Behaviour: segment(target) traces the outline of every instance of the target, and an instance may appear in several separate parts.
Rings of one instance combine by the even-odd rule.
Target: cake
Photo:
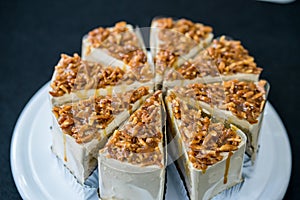
[[[269,87],[267,82],[259,79],[262,69],[256,65],[254,59],[240,41],[231,39],[225,36],[213,39],[212,27],[184,19],[156,18],[151,22],[150,47],[151,54],[147,52],[139,29],[123,21],[117,23],[111,27],[97,27],[83,37],[81,57],[76,53],[71,56],[63,54],[55,69],[51,80],[49,92],[53,123],[52,130],[52,151],[73,175],[78,182],[84,187],[87,179],[98,165],[99,195],[100,199],[165,199],[167,155],[171,155],[184,182],[190,199],[210,199],[219,193],[243,181],[242,173],[244,154],[250,155],[254,165],[259,148],[259,134]]]
[[[131,90],[136,89],[142,85],[151,89],[153,88],[153,82],[149,80],[142,83],[139,76],[135,74],[132,70],[121,67],[123,66],[107,65],[83,60],[76,52],[72,57],[62,53],[60,60],[56,66],[51,82],[50,99],[52,105],[60,105],[87,98],[91,96],[104,95],[111,95],[114,93],[123,93]]]
[[[124,124],[120,128],[116,130],[105,146],[100,152],[98,161],[100,199],[104,199],[153,199],[162,200],[164,196],[165,173],[166,167],[166,147],[164,147],[165,137],[165,113],[161,91],[156,91],[152,96],[148,98],[140,108],[136,110]]]
[[[142,86],[136,90],[128,91],[125,95],[120,93],[111,95],[92,97],[63,105],[53,106],[52,110],[53,114],[53,122],[52,133],[53,139],[52,146],[52,150],[75,177],[79,183],[83,184],[96,167],[97,163],[98,152],[105,144],[108,138],[117,127],[130,116],[131,113],[138,108],[151,91],[147,88]]]
[[[152,56],[154,58],[156,77],[156,85],[161,85],[163,81],[164,74],[168,72],[172,68],[179,66],[183,63],[188,59],[194,56],[211,42],[213,36],[211,27],[204,25],[200,23],[195,23],[189,20],[185,19],[174,20],[171,18],[159,18],[153,20],[151,26],[150,44]]]
[[[82,57],[84,60],[102,63],[106,65],[114,65],[119,67],[124,70],[131,71],[131,76],[135,76],[135,80],[136,84],[143,85],[154,86],[154,67],[151,59],[148,59],[146,49],[139,30],[138,28],[134,29],[132,25],[130,25],[125,22],[117,22],[114,27],[107,28],[99,27],[90,31],[87,35],[83,37],[82,44]]]
[[[253,57],[249,55],[248,50],[242,45],[240,41],[229,39],[222,35],[219,39],[214,39],[212,43],[204,50],[200,52],[194,57],[186,61],[181,65],[176,68],[171,70],[165,75],[164,86],[166,88],[171,88],[177,85],[185,85],[193,83],[210,83],[236,79],[240,80],[253,81],[258,81],[262,68],[257,67]]]
[[[210,114],[218,118],[233,124],[237,126],[247,134],[248,141],[247,142],[247,152],[251,157],[254,163],[259,147],[259,136],[261,124],[263,117],[263,113],[267,95],[268,85],[266,81],[262,80],[258,82],[251,82],[245,81],[232,80],[219,83],[204,84],[202,83],[188,85],[184,87],[176,87],[172,90],[179,96],[186,99],[191,106],[200,107],[205,110]]]
[[[246,137],[243,132],[230,124],[226,126],[222,121],[217,121],[208,114],[204,112],[201,108],[196,109],[190,106],[172,92],[167,92],[166,101],[172,135],[169,137],[175,141],[177,162],[181,173],[183,175],[188,192],[191,200],[201,199],[205,200],[211,198],[222,191],[239,183],[242,181],[242,168],[246,141]]]

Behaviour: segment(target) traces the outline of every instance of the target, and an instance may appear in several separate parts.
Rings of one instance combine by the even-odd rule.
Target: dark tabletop
[[[81,51],[81,39],[83,35],[93,28],[99,26],[110,26],[121,19],[143,27],[149,26],[152,18],[159,15],[177,17],[184,17],[213,26],[215,35],[225,34],[242,41],[244,45],[255,58],[259,66],[264,68],[262,76],[270,82],[271,88],[269,100],[278,112],[288,132],[293,152],[293,169],[290,183],[286,195],[286,199],[299,199],[300,183],[300,170],[300,161],[297,155],[300,143],[299,125],[300,97],[300,55],[300,7],[299,2],[283,5],[259,2],[253,0],[219,1],[204,1],[199,0],[191,2],[184,0],[158,1],[154,0],[144,1],[140,0],[134,1],[102,1],[98,0],[80,1],[6,1],[0,0],[0,36],[1,40],[0,85],[0,199],[20,199],[12,177],[10,165],[10,143],[15,123],[24,106],[34,93],[50,79],[53,72],[53,67],[57,62],[61,53],[73,54]]]

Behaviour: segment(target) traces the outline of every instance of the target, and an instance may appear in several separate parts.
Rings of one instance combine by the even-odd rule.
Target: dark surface
[[[0,89],[0,185],[0,199],[20,199],[11,174],[10,163],[10,142],[14,126],[22,109],[33,94],[50,79],[53,72],[53,67],[57,62],[61,52],[70,54],[81,51],[81,37],[91,29],[100,25],[106,26],[111,25],[120,20],[125,20],[133,24],[137,24],[141,27],[149,26],[151,19],[158,15],[189,18],[195,21],[200,21],[213,26],[215,35],[226,34],[241,40],[255,58],[259,66],[264,68],[262,76],[270,82],[271,88],[269,99],[281,117],[287,129],[293,152],[293,169],[290,184],[285,199],[299,199],[300,183],[300,170],[300,161],[296,155],[300,144],[299,123],[299,114],[300,108],[299,104],[300,68],[299,60],[300,44],[300,7],[299,2],[285,5],[257,2],[253,0],[243,1],[196,1],[189,3],[185,1],[142,1],[94,1],[54,1],[34,1],[0,1],[0,36],[1,40]]]

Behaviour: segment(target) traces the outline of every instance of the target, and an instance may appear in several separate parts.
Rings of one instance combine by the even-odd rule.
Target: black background
[[[288,132],[293,152],[293,169],[290,184],[285,199],[297,199],[300,188],[300,170],[300,162],[296,154],[300,144],[299,122],[300,66],[299,62],[300,42],[300,2],[284,5],[260,2],[252,0],[220,1],[160,1],[152,0],[144,1],[140,0],[134,1],[108,1],[91,0],[83,1],[0,1],[0,49],[1,53],[0,68],[0,184],[0,199],[20,199],[11,174],[10,164],[10,143],[13,129],[19,114],[33,94],[50,79],[53,72],[53,67],[57,62],[61,53],[73,54],[81,51],[81,39],[83,35],[93,28],[100,26],[110,26],[121,19],[143,27],[149,26],[152,18],[159,15],[177,17],[184,17],[213,26],[215,35],[227,34],[237,39],[241,40],[255,58],[259,66],[264,68],[262,76],[270,82],[271,88],[269,100],[278,112],[282,119]]]

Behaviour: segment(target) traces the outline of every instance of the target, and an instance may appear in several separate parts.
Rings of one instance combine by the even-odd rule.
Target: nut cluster
[[[160,29],[159,34],[158,32],[158,37],[161,42],[159,45],[159,50],[155,58],[155,62],[158,67],[157,73],[162,74],[165,68],[172,67],[178,57],[188,53],[192,49],[195,47],[203,40],[212,32],[212,28],[199,23],[194,23],[189,20],[183,19],[177,20],[179,21],[174,21],[170,18],[163,18],[155,20],[155,21]]]
[[[116,131],[106,146],[109,154],[108,156],[121,161],[125,161],[129,162],[133,164],[139,164],[143,166],[153,165],[157,165],[162,167],[162,155],[161,150],[159,146],[162,142],[163,135],[161,131],[162,127],[161,110],[161,101],[159,97],[161,91],[157,91],[154,95],[147,99],[145,103],[135,112],[131,115],[129,119],[120,130]]]
[[[55,68],[55,75],[54,79],[51,84],[52,91],[48,92],[54,97],[58,97],[75,91],[84,90],[106,88],[104,87],[119,85],[124,83],[129,85],[136,81],[145,82],[149,81],[152,75],[153,74],[149,73],[150,66],[145,66],[141,68],[136,68],[136,70],[132,70],[124,71],[118,67],[114,67],[108,66],[104,67],[98,63],[90,62],[82,60],[78,54],[74,54],[73,57],[63,54],[62,53],[61,58],[58,64]]]
[[[59,62],[57,66],[55,66],[55,75],[54,79],[51,84],[52,91],[48,92],[55,97],[62,96],[67,93],[70,93],[74,86],[79,66],[81,65],[81,59],[79,55],[75,53],[73,57],[71,57],[65,54],[62,54]]]
[[[267,81],[262,80],[257,83],[234,80],[230,80],[222,83],[206,84],[192,84],[187,86],[183,88],[175,88],[176,92],[181,95],[211,104],[213,106],[230,111],[236,116],[241,119],[245,119],[252,124],[257,123],[257,119],[262,112],[265,104],[265,91],[264,87]]]
[[[227,128],[221,123],[211,121],[208,116],[204,114],[201,110],[197,110],[188,106],[187,104],[182,101],[173,93],[167,97],[167,101],[171,103],[172,107],[172,111],[176,119],[179,126],[180,133],[186,146],[188,150],[188,156],[194,167],[198,169],[205,170],[209,166],[214,164],[223,159],[222,152],[229,152],[237,150],[241,140],[240,136],[236,132],[229,128]],[[176,115],[178,112],[179,109],[180,115]]]
[[[134,93],[141,97],[149,93],[147,88],[142,87],[136,90],[140,92],[133,91],[129,91],[126,95],[120,94],[112,96],[111,95],[95,97],[92,97],[86,100],[82,100],[74,103],[61,106],[54,106],[52,111],[57,119],[59,125],[63,132],[75,138],[77,143],[85,143],[95,138],[101,139],[100,130],[105,129],[110,122],[114,119],[114,116],[123,111],[129,109],[132,103],[133,103],[139,99],[134,97]]]
[[[109,53],[113,57],[123,61],[125,63],[134,68],[139,68],[147,64],[147,57],[145,53],[140,45],[139,40],[135,33],[127,28],[126,22],[118,22],[114,27],[110,28],[104,28],[100,27],[93,30],[89,32],[88,36],[88,40],[94,48],[99,48],[103,49]]]
[[[137,89],[132,92],[131,97],[130,95],[129,103],[133,103],[135,102],[142,97],[150,93],[149,92],[149,91],[147,87],[141,87]]]
[[[116,159],[120,161],[126,161],[133,164],[138,164],[142,166],[157,165],[162,167],[162,154],[158,144],[161,143],[162,134],[160,133],[161,138],[155,137],[149,137],[145,138],[132,136],[125,131],[115,131],[113,137],[107,145],[108,157]]]

